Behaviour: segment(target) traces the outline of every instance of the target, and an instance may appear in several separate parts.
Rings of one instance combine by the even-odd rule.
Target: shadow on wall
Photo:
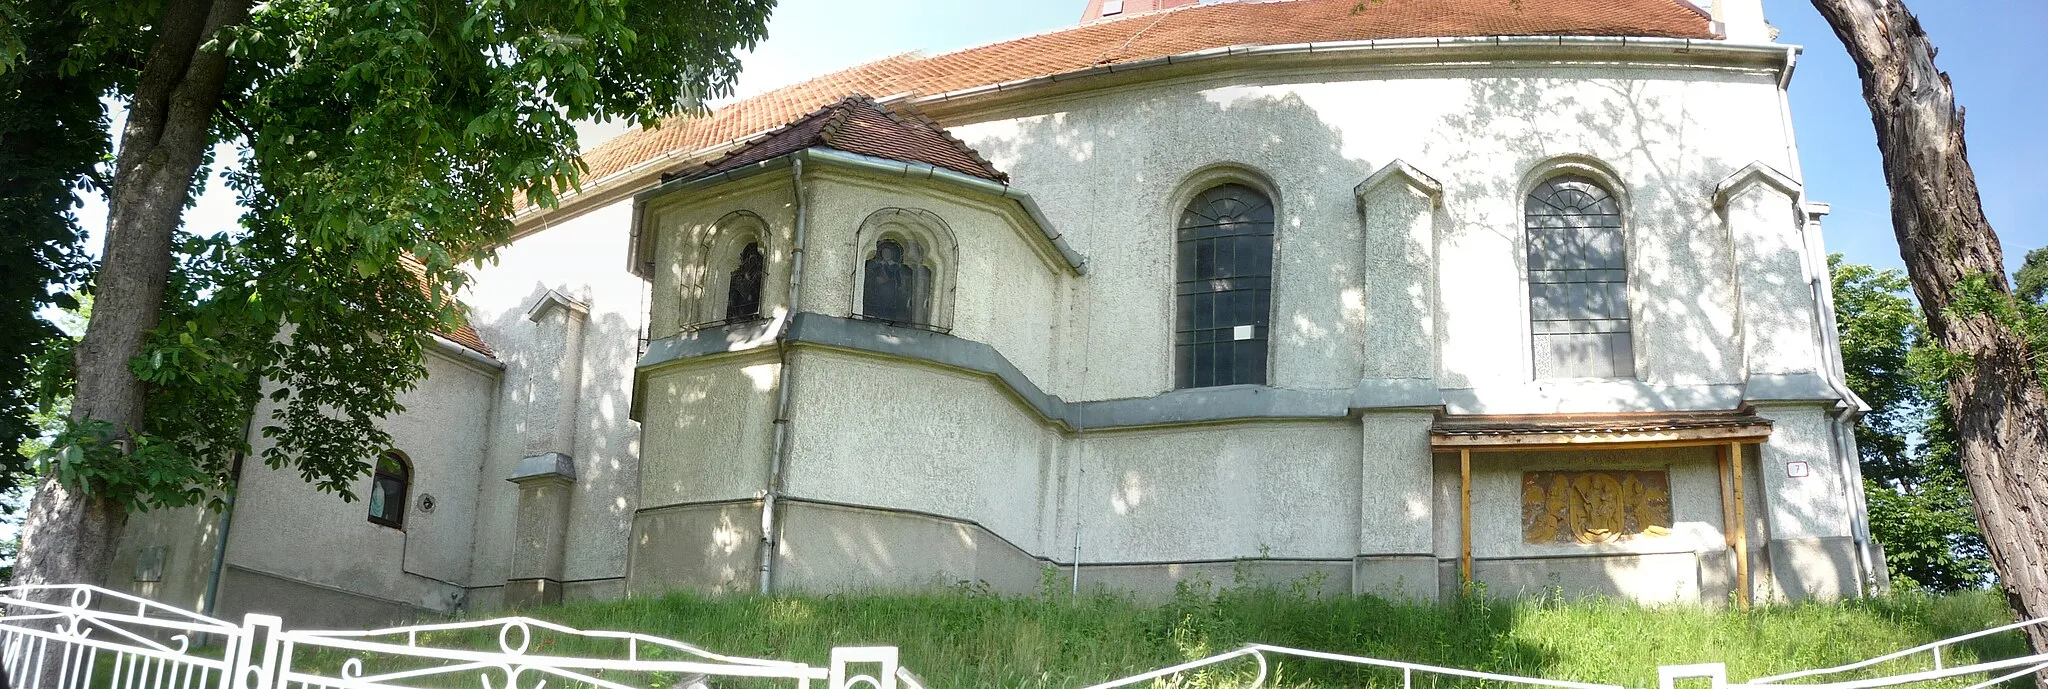
[[[619,308],[639,309],[643,304],[593,304],[582,329],[582,376],[575,398],[576,447],[570,448],[578,475],[570,509],[571,538],[565,554],[568,577],[580,579],[624,576],[624,550],[637,502],[639,448],[638,432],[628,427],[633,369],[639,354],[641,331]],[[492,436],[480,470],[472,586],[501,585],[508,574],[517,513],[518,487],[507,480],[520,459],[532,453],[529,440],[549,431],[533,410],[541,397],[560,385],[561,372],[552,364],[563,354],[564,342],[544,342],[537,324],[528,319],[528,309],[550,291],[549,283],[575,279],[575,275],[549,275],[535,281],[528,295],[511,308],[495,313],[473,313],[470,321],[505,366],[493,415]]]
[[[1729,145],[1711,138],[1730,129],[1708,127],[1678,94],[1639,79],[1479,78],[1470,83],[1470,111],[1442,119],[1439,136],[1425,148],[1440,153],[1451,170],[1510,166],[1512,173],[1444,178],[1447,199],[1499,199],[1470,216],[1449,218],[1455,234],[1493,233],[1510,246],[1522,247],[1521,203],[1536,179],[1523,176],[1550,161],[1585,163],[1596,169],[1620,171],[1627,237],[1631,307],[1639,379],[1662,384],[1741,383],[1745,371],[1740,326],[1775,332],[1813,329],[1807,313],[1759,308],[1738,316],[1732,305],[1757,294],[1801,294],[1811,290],[1803,270],[1746,273],[1751,280],[1737,295],[1735,241],[1715,206],[1715,185],[1753,161],[1715,157],[1715,148]],[[1543,131],[1531,114],[1573,112],[1563,131]],[[1527,274],[1526,249],[1513,252],[1516,269]],[[1600,93],[1597,98],[1574,95],[1587,89]],[[1594,151],[1611,151],[1611,158],[1592,158]],[[1809,371],[1819,362],[1798,362]]]
[[[1069,333],[1062,344],[1080,350],[1060,353],[1065,370],[1046,387],[1071,400],[1141,397],[1168,390],[1172,383],[1176,225],[1189,198],[1213,185],[1239,181],[1269,193],[1276,206],[1272,304],[1264,324],[1270,325],[1270,382],[1284,387],[1349,389],[1359,380],[1359,349],[1365,332],[1374,326],[1362,305],[1365,257],[1352,188],[1385,162],[1346,158],[1342,134],[1296,95],[1261,96],[1233,88],[1191,93],[1183,88],[1134,94],[1112,106],[1053,113],[1026,119],[1010,134],[976,142],[976,147],[1011,173],[1019,187],[1032,191],[1091,265],[1091,274],[1079,283],[1074,318],[1080,331]]]
[[[1448,233],[1464,237],[1493,234],[1497,243],[1512,247],[1513,267],[1524,276],[1529,268],[1522,218],[1523,198],[1546,174],[1527,175],[1554,161],[1619,172],[1627,246],[1630,308],[1638,379],[1661,385],[1740,384],[1757,358],[1743,349],[1742,331],[1817,333],[1812,314],[1811,284],[1797,254],[1765,256],[1770,266],[1744,268],[1738,248],[1755,237],[1737,237],[1716,206],[1716,185],[1754,160],[1717,157],[1717,151],[1739,147],[1709,138],[1730,131],[1707,126],[1677,93],[1643,80],[1548,78],[1474,79],[1469,86],[1470,110],[1441,120],[1440,134],[1424,149],[1439,154],[1451,171],[1511,166],[1511,174],[1453,176],[1443,179],[1450,208],[1488,203],[1464,215],[1447,211]],[[1768,545],[1773,520],[1784,518],[1810,524],[1843,517],[1813,503],[1769,498],[1767,472],[1784,470],[1749,445],[1746,449],[1752,575],[1758,602],[1778,599],[1812,583],[1842,582],[1854,596],[1855,564],[1793,543],[1783,550]],[[1718,595],[1711,582],[1724,577],[1732,584],[1732,552],[1704,550],[1702,566],[1730,568],[1725,576],[1702,572],[1702,597]],[[1634,560],[1602,560],[1597,568],[1613,591],[1639,567]],[[1709,408],[1721,405],[1699,390],[1679,388],[1663,392],[1678,408]],[[1817,370],[1822,349],[1817,341],[1810,346],[1811,360],[1769,362],[1790,370]],[[1570,113],[1570,126],[1546,131],[1531,114]],[[1735,305],[1779,296],[1774,305],[1800,305],[1804,310],[1753,305],[1745,314]],[[1453,340],[1487,335],[1453,328],[1446,335]],[[1796,250],[1800,228],[1789,226],[1775,230],[1790,233]],[[1796,574],[1800,582],[1778,581],[1778,575]],[[1606,151],[1611,158],[1592,158],[1594,151]],[[1818,475],[1805,481],[1839,480]],[[1824,446],[1814,456],[1832,456]]]

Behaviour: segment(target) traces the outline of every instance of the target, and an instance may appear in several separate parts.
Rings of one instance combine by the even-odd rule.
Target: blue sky
[[[1941,51],[1937,64],[1951,73],[1960,102],[1968,109],[1971,156],[1989,217],[2004,241],[2009,267],[2016,268],[2026,250],[2048,245],[2048,177],[2035,169],[2048,159],[2048,91],[2042,87],[2048,62],[2048,2],[2041,0],[1910,0]],[[769,39],[747,56],[738,91],[742,97],[902,51],[939,52],[1071,25],[1079,19],[1083,0],[784,0],[771,19]],[[1779,41],[1806,46],[1793,86],[1792,101],[1809,197],[1834,204],[1827,226],[1828,246],[1854,262],[1890,267],[1901,266],[1889,221],[1889,203],[1872,128],[1853,66],[1836,38],[1806,0],[1765,0],[1767,15],[1783,32]],[[230,196],[221,191],[202,198],[189,220],[194,230],[230,224],[238,213]],[[90,202],[81,218],[95,231],[103,225],[104,205]]]
[[[2002,238],[2009,269],[2016,269],[2027,250],[2048,246],[2048,177],[2039,170],[2048,157],[2048,90],[2042,87],[2048,76],[2048,3],[2041,0],[1908,0],[1940,52],[1935,63],[1951,75],[1959,103],[1966,108],[1970,157],[1989,219]],[[1804,0],[1764,0],[1768,18],[1782,30],[1779,41],[1806,46],[1792,87],[1791,98],[1808,195],[1834,205],[1825,229],[1829,247],[1853,262],[1893,267],[1902,266],[1890,222],[1889,200],[1873,129],[1852,62],[1820,15]]]

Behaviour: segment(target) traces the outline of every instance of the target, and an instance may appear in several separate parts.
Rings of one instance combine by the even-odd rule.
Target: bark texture
[[[1950,80],[1934,66],[1936,50],[1902,0],[1813,0],[1855,60],[1873,120],[1892,197],[1893,221],[1902,256],[1931,331],[1945,349],[1969,356],[1973,365],[1949,382],[1947,390],[1961,444],[1961,460],[1992,559],[2009,603],[2023,620],[2048,614],[2048,398],[2031,366],[2024,336],[1990,314],[1950,313],[1971,278],[1986,277],[1993,289],[2009,294],[2000,244],[1984,214],[1964,142],[1964,112],[1956,107]],[[2036,652],[2048,652],[2048,634],[2034,627],[2030,640]]]
[[[156,326],[173,256],[173,240],[197,172],[210,145],[214,114],[220,105],[231,61],[222,48],[205,46],[221,29],[246,20],[250,0],[172,0],[166,4],[151,51],[145,61],[118,147],[101,265],[96,280],[94,313],[75,354],[77,385],[73,406],[73,418],[109,422],[119,438],[127,438],[143,429],[145,389],[129,365],[141,352],[148,330]],[[25,520],[14,584],[105,584],[115,545],[127,518],[124,505],[47,479],[39,488]]]

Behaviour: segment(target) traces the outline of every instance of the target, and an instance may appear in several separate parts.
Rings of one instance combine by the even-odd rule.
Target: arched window
[[[762,293],[765,280],[765,257],[759,242],[750,242],[743,247],[739,253],[737,262],[729,280],[725,318],[729,321],[751,320],[761,316]]]
[[[1589,177],[1568,174],[1549,179],[1533,190],[1525,202],[1535,378],[1540,379],[1565,378],[1633,378],[1635,369],[1627,288],[1627,263],[1620,205],[1608,189]]]
[[[393,528],[403,528],[412,470],[409,463],[403,455],[393,450],[381,455],[375,468],[369,499],[369,511],[368,518],[370,522]]]
[[[1176,389],[1241,384],[1264,384],[1267,379],[1267,345],[1271,297],[1275,210],[1265,194],[1242,184],[1225,184],[1208,189],[1189,202],[1181,217],[1177,238],[1175,355]]]
[[[930,308],[933,272],[924,247],[917,240],[895,235],[887,235],[878,240],[865,260],[861,316],[894,323],[929,325],[931,321]]]

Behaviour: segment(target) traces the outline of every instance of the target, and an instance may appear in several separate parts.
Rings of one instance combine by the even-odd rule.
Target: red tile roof
[[[851,94],[934,94],[1221,47],[1412,38],[1557,35],[1716,39],[1705,12],[1682,0],[1246,0],[1135,14],[933,56],[902,54],[795,84],[734,103],[701,118],[672,118],[660,128],[626,133],[584,155],[592,183],[665,154],[696,152],[781,126]]]
[[[495,353],[481,338],[478,332],[474,329],[465,316],[464,320],[457,326],[452,328],[436,328],[435,334],[489,358],[495,359]],[[424,264],[414,256],[406,255],[400,261],[401,265],[412,273],[415,282],[425,291],[426,277]]]
[[[437,330],[436,334],[489,358],[496,359],[493,351],[481,338],[475,329],[465,320],[461,325],[451,330],[445,329]]]
[[[736,169],[804,149],[822,146],[852,153],[906,162],[924,163],[984,179],[1007,183],[1007,176],[927,117],[901,115],[863,95],[852,95],[817,110],[718,159],[673,175],[679,178],[699,177]]]

